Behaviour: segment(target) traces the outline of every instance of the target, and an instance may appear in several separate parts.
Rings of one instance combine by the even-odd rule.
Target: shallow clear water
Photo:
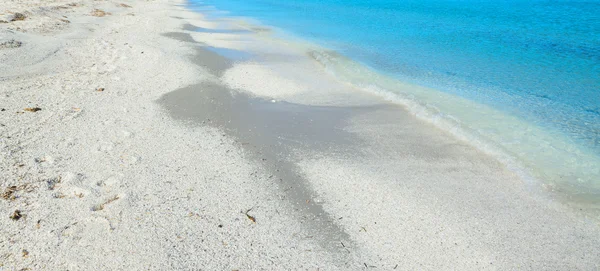
[[[570,183],[582,190],[600,189],[600,0],[580,1],[531,1],[518,0],[496,1],[470,0],[377,0],[365,1],[319,0],[191,0],[198,6],[211,6],[220,11],[217,16],[240,16],[254,19],[263,24],[273,26],[323,46],[389,77],[427,87],[486,106],[485,109],[462,101],[450,99],[434,99],[432,94],[410,93],[365,70],[361,70],[361,79],[354,83],[369,85],[369,80],[382,91],[411,97],[424,104],[434,106],[440,114],[456,119],[465,128],[479,134],[524,162],[526,166],[542,172],[536,175],[560,182]],[[326,65],[337,65],[348,70],[348,66],[321,54],[314,57]]]

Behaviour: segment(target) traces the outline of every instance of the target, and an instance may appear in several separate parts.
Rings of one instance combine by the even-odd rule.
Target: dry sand
[[[0,41],[0,184],[4,198],[0,199],[0,270],[329,270],[392,269],[527,270],[599,269],[600,257],[600,227],[597,221],[550,198],[538,185],[525,182],[499,162],[450,135],[413,117],[401,108],[338,81],[310,58],[306,48],[269,37],[271,32],[235,21],[211,21],[185,8],[185,1],[58,1],[29,0],[0,2]]]
[[[154,101],[162,95],[178,88],[213,76],[208,69],[191,65],[188,58],[195,50],[160,34],[180,27],[177,2],[161,1],[123,1],[132,8],[122,6],[120,1],[15,1],[0,3],[0,13],[21,12],[27,16],[26,20],[0,25],[2,42],[13,39],[23,42],[20,48],[0,49],[1,136],[0,179],[5,198],[0,199],[2,214],[0,221],[0,269],[5,270],[153,270],[186,269],[229,270],[271,269],[278,266],[294,269],[312,269],[329,266],[340,266],[341,261],[320,247],[294,215],[292,204],[282,199],[265,169],[248,160],[240,142],[211,127],[185,128],[165,115]],[[90,16],[96,8],[111,13],[102,17]],[[9,218],[17,209],[21,215],[19,219]],[[29,112],[24,109],[39,107],[41,111]]]

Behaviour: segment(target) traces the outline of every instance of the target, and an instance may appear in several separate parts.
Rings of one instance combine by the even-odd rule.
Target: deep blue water
[[[577,1],[505,0],[288,0],[191,0],[198,6],[210,6],[225,12],[220,15],[252,18],[265,25],[277,27],[302,38],[324,46],[382,73],[401,80],[433,88],[489,106],[539,127],[559,133],[571,143],[600,157],[600,0]],[[599,183],[600,180],[585,180]]]

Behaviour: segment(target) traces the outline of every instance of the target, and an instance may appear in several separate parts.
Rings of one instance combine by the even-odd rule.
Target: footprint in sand
[[[87,196],[91,193],[90,190],[85,189],[77,187],[64,187],[59,190],[54,194],[55,198],[83,198]]]
[[[82,184],[84,179],[85,179],[85,175],[81,173],[67,172],[65,172],[61,174],[61,182],[68,185],[80,185]]]
[[[83,180],[85,179],[85,176],[80,173],[66,172],[60,175],[60,181],[53,184],[53,187],[57,189],[56,193],[54,194],[55,198],[82,198],[87,196],[92,192],[89,190],[84,188]],[[52,185],[50,182],[49,185]],[[60,185],[57,184],[60,183]]]
[[[109,220],[103,217],[96,217],[92,216],[67,226],[64,229],[61,233],[61,236],[71,240],[86,243],[96,243],[93,241],[100,241],[98,240],[92,240],[102,238],[113,229]]]

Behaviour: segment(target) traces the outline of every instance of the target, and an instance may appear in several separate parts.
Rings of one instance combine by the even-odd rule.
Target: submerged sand
[[[131,270],[152,269],[260,270],[457,269],[461,270],[502,269],[597,269],[600,262],[599,223],[551,198],[537,185],[524,181],[502,164],[459,139],[415,118],[403,109],[338,81],[310,58],[308,52],[270,37],[268,32],[237,22],[208,20],[186,8],[184,1],[47,1],[31,0],[0,3],[0,56],[0,185],[2,190],[0,226],[0,269],[15,270]],[[24,20],[11,21],[17,12],[25,15]]]

